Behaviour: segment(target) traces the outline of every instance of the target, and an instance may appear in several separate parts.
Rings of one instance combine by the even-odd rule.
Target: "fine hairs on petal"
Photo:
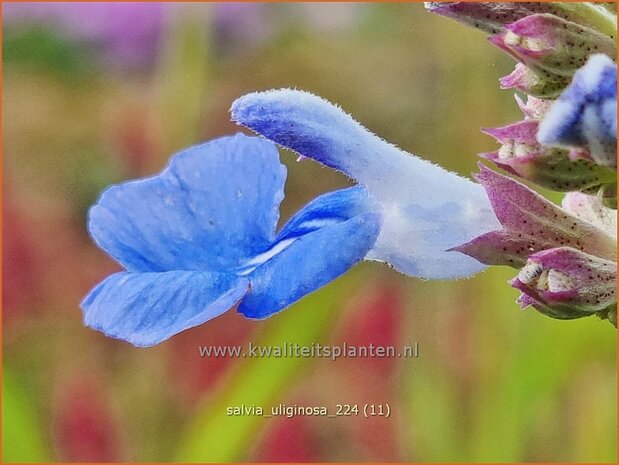
[[[399,178],[396,170],[389,172],[390,183],[374,181],[380,174],[398,165],[409,171],[413,163],[406,164],[406,158],[416,161],[415,167],[429,168],[434,173],[441,174],[473,184],[469,180],[449,171],[434,163],[406,152],[375,134],[359,123],[339,105],[307,91],[289,88],[283,88],[249,93],[234,101],[230,109],[232,121],[272,140],[306,158],[311,158],[339,171],[364,185],[372,192],[388,191],[390,184]],[[410,183],[406,172],[400,179]],[[314,153],[300,153],[304,150],[314,149]],[[444,179],[439,179],[435,187],[441,186]],[[338,144],[338,139],[331,135],[340,135],[342,142]]]
[[[469,276],[484,268],[478,261],[457,252],[446,252],[452,248],[499,226],[483,189],[478,184],[404,151],[374,135],[339,107],[308,92],[289,89],[281,89],[248,94],[236,100],[231,107],[232,119],[271,140],[306,157],[342,172],[357,181],[366,188],[382,213],[383,225],[379,238],[365,259],[387,262],[401,272],[411,276],[432,279],[448,279]]]

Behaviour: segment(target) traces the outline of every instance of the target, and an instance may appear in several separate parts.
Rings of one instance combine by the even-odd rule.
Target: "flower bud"
[[[506,26],[506,30],[489,38],[490,42],[510,54],[540,76],[557,80],[557,76],[569,78],[581,67],[585,64],[590,55],[597,53],[602,53],[614,58],[616,51],[616,45],[611,38],[592,29],[548,14],[537,14],[526,17]]]
[[[597,5],[589,3],[582,3],[577,9],[571,5],[558,2],[425,2],[425,6],[428,11],[439,14],[491,34],[502,31],[509,24],[532,14],[550,14],[565,20],[585,25],[611,36],[616,28],[612,23],[612,17],[615,13],[601,10]]]
[[[425,6],[429,11],[452,19],[459,22],[492,34],[502,31],[506,25],[533,13],[530,7],[532,5],[544,5],[539,3],[534,4],[510,2],[425,2]]]
[[[607,260],[567,247],[560,247],[532,254],[511,284],[530,298],[520,298],[520,304],[531,305],[537,308],[536,303],[540,303],[541,311],[554,318],[565,319],[577,318],[596,313],[607,314],[611,307],[616,306],[616,278],[617,266],[615,261]]]
[[[503,77],[499,80],[501,89],[509,89],[514,88],[534,97],[542,99],[550,99],[558,97],[569,83],[569,79],[558,76],[549,76],[547,72],[539,74],[529,68],[522,63],[518,63],[512,73]]]
[[[481,156],[490,160],[499,167],[509,172],[543,187],[561,192],[582,191],[596,193],[604,186],[616,183],[616,176],[612,170],[581,157],[570,157],[567,150],[545,147],[538,143],[536,138],[539,122],[535,120],[526,120],[500,128],[487,129],[483,130],[503,144],[498,151],[489,153],[481,154]]]
[[[525,120],[534,119],[542,119],[546,114],[550,108],[551,104],[549,100],[537,98],[529,95],[527,97],[526,102],[517,94],[513,94],[519,108],[523,113]],[[519,62],[516,66],[523,66]]]

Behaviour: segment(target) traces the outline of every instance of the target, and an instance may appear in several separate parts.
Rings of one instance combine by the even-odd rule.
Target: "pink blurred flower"
[[[192,6],[162,2],[26,2],[22,3],[4,3],[3,8],[3,25],[7,31],[36,26],[52,28],[68,39],[92,46],[110,63],[126,67],[142,67],[152,64],[157,56],[167,28],[174,13],[186,8],[192,8],[189,14],[195,16],[195,12],[203,12],[204,28],[213,27],[213,38],[217,46],[227,49],[236,46],[262,42],[273,34],[274,26],[270,24],[263,4],[239,3],[229,3],[225,2]]]
[[[91,378],[75,377],[59,388],[55,404],[53,424],[56,452],[62,461],[71,462],[112,462],[119,461],[121,454],[121,446],[117,422],[110,408],[110,398],[100,382]]]
[[[397,401],[397,358],[375,358],[369,357],[347,358],[342,357],[334,361],[329,359],[321,361],[310,379],[303,383],[308,389],[302,388],[285,401],[285,405],[314,406],[327,406],[333,414],[337,403],[360,406],[358,414],[327,421],[324,417],[310,417],[274,418],[268,421],[273,422],[258,445],[253,459],[259,462],[321,462],[335,457],[337,462],[358,461],[375,461],[396,462],[401,460],[395,412],[389,418],[376,416],[370,419],[364,417],[363,408],[364,403],[396,405]],[[403,291],[397,284],[381,281],[359,292],[347,302],[345,314],[334,337],[323,344],[343,347],[344,341],[349,346],[394,346],[398,351],[406,342],[402,342]]]
[[[22,312],[27,307],[33,304],[40,296],[40,288],[34,284],[43,268],[43,263],[36,251],[32,234],[32,225],[28,218],[21,213],[12,200],[12,194],[5,193],[3,216],[3,252],[2,256],[3,268],[3,291],[2,295],[3,313],[3,320],[6,321]]]
[[[172,340],[172,351],[169,368],[172,376],[177,380],[182,392],[187,396],[189,402],[196,402],[201,400],[206,392],[211,392],[234,365],[239,362],[239,358],[218,356],[206,357],[201,357],[199,353],[199,346],[234,346],[246,344],[252,335],[255,328],[251,321],[243,317],[236,312],[228,312],[211,321],[209,325],[204,325],[182,333]]]
[[[158,45],[163,29],[167,4],[163,3],[138,2],[134,3],[93,2],[79,3],[51,2],[47,3],[4,3],[3,8],[3,26],[7,28],[20,26],[37,25],[48,26],[57,29],[64,35],[71,39],[90,43],[102,49],[105,56],[125,65],[141,65],[152,62],[157,52]]]
[[[302,416],[296,416],[291,418],[277,418],[270,420],[275,423],[270,427],[264,440],[261,444],[259,450],[253,460],[257,462],[279,463],[283,462],[294,463],[302,462],[307,463],[321,461],[320,453],[321,448],[319,436],[311,418]],[[303,402],[299,400],[296,404],[309,406],[308,401]]]

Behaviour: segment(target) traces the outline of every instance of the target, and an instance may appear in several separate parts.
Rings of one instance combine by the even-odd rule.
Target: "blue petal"
[[[380,215],[373,213],[364,213],[349,220],[319,229],[296,239],[286,239],[282,244],[292,241],[286,248],[257,268],[249,275],[250,283],[250,290],[239,306],[238,311],[250,318],[265,318],[282,309],[309,293],[323,286],[338,277],[363,258],[374,243],[380,230]]]
[[[576,72],[570,85],[553,105],[541,124],[538,133],[538,140],[544,145],[588,148],[593,159],[602,164],[616,167],[617,103],[617,71],[615,63],[604,55],[593,55],[581,69]]]
[[[234,103],[231,110],[233,119],[277,143],[347,174],[361,183],[381,207],[383,224],[380,236],[368,257],[380,261],[386,261],[405,274],[422,278],[443,279],[468,276],[481,270],[484,266],[462,253],[445,251],[500,227],[482,187],[438,166],[401,150],[375,136],[339,108],[320,98],[306,92],[285,89],[245,95]]]
[[[284,196],[285,168],[280,164],[277,149],[268,141],[238,134],[193,147],[174,156],[165,170],[157,176],[113,186],[104,192],[96,205],[91,208],[89,216],[89,229],[96,243],[130,271],[215,270],[226,270],[268,249],[274,240],[280,202]]]
[[[369,210],[372,206],[372,202],[366,190],[361,185],[349,188],[342,189],[319,196],[294,215],[284,226],[277,236],[277,242],[307,234],[321,228],[340,223]]]
[[[84,314],[84,324],[111,337],[124,340],[138,347],[147,347],[157,344],[182,331],[204,323],[220,315],[231,308],[247,291],[248,283],[246,279],[220,273],[185,271],[159,272],[142,273],[122,272],[111,275],[91,291],[81,304]]]
[[[485,269],[485,265],[474,259],[461,253],[447,250],[462,244],[462,240],[468,236],[471,240],[480,235],[501,228],[492,211],[480,208],[472,198],[461,198],[445,202],[436,206],[412,203],[405,206],[387,208],[383,209],[383,230],[371,251],[367,255],[365,259],[389,263],[396,269],[408,275],[424,279],[455,279],[471,276]]]
[[[447,182],[457,187],[461,185],[468,187],[474,184],[429,162],[403,151],[374,135],[338,107],[317,96],[303,91],[283,89],[248,94],[236,100],[233,104],[231,114],[234,120],[279,144],[305,157],[314,159],[325,165],[345,173],[365,186],[374,197],[381,198],[388,196],[400,196],[404,190],[407,195],[424,194],[436,195],[445,189]],[[423,185],[416,185],[414,181],[423,181]]]
[[[422,161],[418,159],[406,161],[400,150],[375,136],[339,108],[317,96],[303,91],[283,89],[264,92],[250,93],[236,100],[232,105],[231,112],[232,119],[281,145],[298,153],[344,173],[371,189],[385,187],[385,179],[392,181],[397,176],[403,166]]]

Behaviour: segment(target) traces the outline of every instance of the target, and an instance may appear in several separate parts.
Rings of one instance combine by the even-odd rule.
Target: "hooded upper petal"
[[[106,190],[89,213],[89,230],[96,243],[130,271],[213,270],[230,270],[244,261],[268,249],[274,240],[286,170],[280,163],[276,147],[268,141],[237,134],[190,148],[174,156],[166,169],[156,176],[114,186]]]
[[[111,337],[124,340],[138,347],[145,347],[157,344],[182,331],[201,324],[218,316],[231,308],[247,291],[248,281],[244,278],[224,273],[185,271],[173,271],[169,272],[122,272],[113,274],[103,281],[88,294],[81,304],[84,314],[84,324]]]
[[[375,136],[339,108],[316,96],[305,92],[285,89],[245,95],[236,101],[231,108],[232,119],[283,146],[344,173],[361,183],[380,206],[383,224],[379,238],[367,258],[387,262],[403,273],[424,278],[451,278],[471,275],[483,268],[479,263],[461,254],[444,251],[498,227],[498,223],[480,186],[440,167],[405,152]]]

